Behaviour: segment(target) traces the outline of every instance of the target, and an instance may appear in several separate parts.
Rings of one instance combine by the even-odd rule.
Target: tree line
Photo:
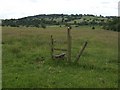
[[[41,15],[30,16],[22,18],[16,19],[6,19],[2,21],[2,26],[6,26],[17,27],[21,26],[30,27],[36,27],[40,28],[38,27],[46,28],[46,26],[55,25],[59,25],[59,26],[63,25],[67,26],[74,25],[77,27],[84,25],[88,25],[93,26],[98,25],[103,26],[104,29],[110,30],[119,31],[117,27],[120,26],[120,24],[119,26],[120,20],[116,17],[103,17],[102,15],[98,16],[97,16],[90,14],[83,14],[85,15],[79,14],[70,14],[72,15],[64,14],[47,14],[49,15],[43,14],[39,14]],[[78,20],[82,20],[80,22],[76,21]],[[87,17],[89,18],[84,18]],[[107,22],[106,20],[107,18]],[[90,18],[91,17],[93,18]]]
[[[120,32],[120,17],[114,17],[112,20],[107,22],[103,27],[104,29],[109,30],[116,31]]]

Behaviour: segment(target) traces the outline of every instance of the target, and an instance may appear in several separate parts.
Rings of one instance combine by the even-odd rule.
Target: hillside
[[[43,28],[50,25],[59,25],[59,26],[63,25],[67,26],[70,25],[74,25],[78,27],[78,26],[85,25],[102,25],[107,24],[105,23],[113,18],[114,17],[108,17],[98,16],[87,14],[88,15],[84,14],[85,15],[79,14],[74,14],[76,15],[72,14],[71,15],[63,14],[53,14],[45,15],[47,14],[42,14],[40,15],[30,16],[22,18],[16,19],[9,19],[3,20],[2,25],[3,26],[8,26],[17,27],[21,26],[32,27],[43,27]]]

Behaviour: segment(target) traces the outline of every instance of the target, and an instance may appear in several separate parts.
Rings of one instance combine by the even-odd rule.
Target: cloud
[[[40,1],[38,0],[27,0],[29,3],[29,1],[33,3],[36,3]]]
[[[111,2],[101,2],[101,4],[109,4]]]
[[[28,16],[40,14],[49,14],[58,13],[62,14],[60,13],[73,14],[71,13],[75,14],[77,13],[80,14],[92,14],[101,15],[99,14],[108,15],[117,15],[118,0],[1,0],[0,3],[1,4],[0,7],[0,18],[18,18]]]

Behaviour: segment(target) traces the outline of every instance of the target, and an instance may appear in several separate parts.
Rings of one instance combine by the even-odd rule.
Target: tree
[[[41,24],[41,26],[44,30],[46,27],[46,25],[45,24]]]
[[[62,18],[62,22],[64,22],[64,18]]]
[[[95,29],[94,25],[92,28],[93,29]]]
[[[77,23],[77,21],[74,21],[75,26]]]

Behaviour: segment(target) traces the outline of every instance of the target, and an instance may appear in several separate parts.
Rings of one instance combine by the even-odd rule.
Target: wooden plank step
[[[54,55],[54,58],[65,58],[63,57],[67,54],[65,53],[61,53],[63,54]]]

